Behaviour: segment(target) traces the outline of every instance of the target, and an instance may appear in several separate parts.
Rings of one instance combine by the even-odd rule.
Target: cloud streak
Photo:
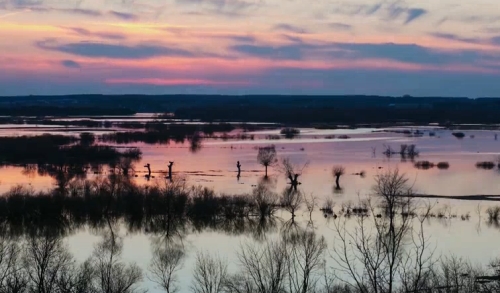
[[[78,27],[62,27],[65,29],[71,32],[81,36],[90,37],[95,37],[103,39],[112,40],[124,40],[127,38],[126,35],[118,33],[98,32],[91,32],[91,31],[84,28]]]
[[[153,78],[122,78],[120,79],[106,79],[104,83],[111,84],[128,84],[145,85],[168,86],[188,85],[192,85],[197,86],[197,85],[214,86],[247,86],[253,84],[248,81],[222,81],[203,79],[175,79]]]
[[[334,29],[336,30],[340,30],[345,31],[350,30],[352,29],[352,25],[347,24],[343,23],[336,22],[328,24],[329,27]]]
[[[74,43],[60,44],[54,41],[47,40],[45,41],[40,41],[35,44],[40,49],[52,51],[56,51],[73,55],[94,58],[130,59],[146,59],[156,57],[168,56],[173,57],[194,57],[197,55],[192,52],[178,48],[154,45],[142,44],[133,46],[88,42]]]
[[[300,27],[293,25],[284,23],[280,23],[275,25],[274,24],[273,30],[278,31],[282,31],[294,33],[299,34],[307,34],[308,32],[308,31]]]
[[[410,23],[423,16],[429,12],[424,9],[416,8],[410,8],[412,9],[408,9],[407,12],[408,15],[405,22],[405,25]]]
[[[140,18],[136,15],[131,13],[127,13],[115,11],[112,10],[112,11],[107,12],[111,15],[117,18],[127,21],[135,21],[139,19]]]
[[[350,16],[362,16],[367,17],[378,16],[388,21],[404,19],[403,24],[407,25],[429,13],[426,9],[414,7],[409,7],[404,1],[397,1],[389,2],[386,1],[373,4],[359,4],[343,3],[333,12]]]
[[[275,59],[280,59],[301,60],[303,57],[303,55],[301,47],[296,45],[273,46],[261,45],[250,45],[236,45],[230,46],[230,50],[247,56],[264,58]]]

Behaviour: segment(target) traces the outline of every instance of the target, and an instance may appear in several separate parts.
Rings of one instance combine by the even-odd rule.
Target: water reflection
[[[201,133],[199,132],[195,132],[191,137],[189,141],[190,141],[190,145],[189,150],[190,148],[191,153],[196,153],[202,148],[202,144],[203,138]]]
[[[0,199],[0,218],[5,228],[3,232],[11,236],[34,235],[52,235],[65,236],[88,226],[96,233],[113,229],[118,223],[122,223],[130,233],[142,233],[155,235],[167,241],[171,239],[183,239],[188,231],[215,230],[234,235],[254,234],[257,239],[277,225],[273,215],[277,207],[277,196],[263,185],[256,188],[252,195],[242,196],[221,196],[207,188],[187,186],[184,181],[162,182],[148,186],[138,186],[126,176],[119,174],[111,174],[106,178],[91,180],[75,179],[65,185],[63,193],[59,188],[51,192],[36,192],[30,188],[20,186],[11,190]]]

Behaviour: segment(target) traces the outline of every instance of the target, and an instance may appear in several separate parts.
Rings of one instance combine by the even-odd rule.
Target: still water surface
[[[204,140],[200,150],[193,153],[188,143],[172,143],[165,145],[147,145],[141,143],[126,145],[140,147],[143,153],[142,160],[135,165],[137,184],[152,184],[163,179],[169,161],[174,161],[174,176],[185,178],[189,185],[201,185],[215,189],[218,193],[235,194],[247,194],[260,181],[265,169],[256,162],[257,147],[274,144],[280,158],[288,157],[298,165],[309,163],[300,179],[300,189],[319,198],[319,207],[326,199],[333,199],[337,211],[343,203],[354,202],[370,194],[375,176],[389,169],[397,168],[406,174],[417,193],[436,195],[500,195],[500,173],[497,168],[490,170],[477,169],[475,165],[478,161],[497,161],[500,151],[500,141],[495,140],[495,131],[464,131],[466,138],[456,139],[449,130],[435,129],[435,136],[409,137],[399,133],[383,132],[379,129],[331,130],[301,129],[300,137],[290,140],[283,139],[274,141],[264,139],[265,135],[278,134],[278,130],[252,132],[257,139],[240,141]],[[420,200],[433,203],[435,210],[445,210],[458,217],[450,219],[430,219],[425,222],[425,228],[437,253],[453,254],[468,258],[483,265],[500,255],[500,229],[486,223],[484,209],[496,202],[440,199]],[[237,247],[243,242],[256,241],[250,236],[233,236],[218,231],[189,232],[182,241],[188,255],[180,274],[182,292],[187,291],[194,262],[194,256],[198,250],[206,250],[222,255],[234,264]],[[151,259],[151,247],[154,236],[141,233],[129,233],[123,226],[119,233],[124,239],[124,259],[136,263],[146,270]],[[0,191],[4,192],[17,185],[29,185],[36,190],[52,189],[55,183],[52,178],[35,175],[25,176],[22,167],[11,167],[0,168]],[[381,153],[389,145],[399,151],[399,144],[415,144],[420,153],[416,160],[426,160],[436,163],[445,161],[451,165],[446,171],[435,168],[428,170],[416,169],[410,160],[403,161],[397,155],[389,159]],[[77,232],[66,239],[72,251],[78,259],[82,261],[91,254],[95,243],[102,237],[98,234],[87,230]],[[334,245],[331,219],[325,219],[320,211],[315,211],[314,216],[316,232],[325,236],[330,246]],[[347,171],[340,181],[342,192],[335,192],[331,168],[336,165],[343,165]],[[274,190],[279,193],[288,186],[284,176],[271,167],[270,174],[276,183]],[[0,135],[23,134],[35,134],[37,130],[28,129],[16,130],[7,128],[0,129]],[[150,164],[155,178],[149,181],[144,178],[146,162]],[[237,180],[236,161],[242,164],[242,176]],[[145,278],[145,285],[152,292],[157,292],[154,285]],[[297,221],[304,225],[308,219],[299,212]],[[325,138],[332,135],[348,135],[351,139]],[[469,213],[471,218],[462,222],[460,216]],[[278,212],[282,219],[288,219],[289,215],[285,212]],[[105,172],[99,175],[89,174],[89,178],[107,176]],[[364,178],[354,174],[362,171],[367,174]],[[478,208],[483,211],[480,218],[477,212]],[[47,126],[42,132],[51,132]]]

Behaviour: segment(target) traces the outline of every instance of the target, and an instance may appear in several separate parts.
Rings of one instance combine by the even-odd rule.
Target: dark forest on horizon
[[[500,123],[500,98],[482,98],[472,99],[461,97],[414,97],[408,96],[400,97],[378,96],[283,96],[271,95],[249,96],[183,95],[69,95],[65,96],[34,96],[0,97],[0,116],[88,116],[111,115],[130,115],[136,113],[174,113],[174,118],[208,121],[273,122],[301,125],[308,125],[316,123],[354,125],[359,124],[400,123],[437,123],[441,124],[480,123]]]

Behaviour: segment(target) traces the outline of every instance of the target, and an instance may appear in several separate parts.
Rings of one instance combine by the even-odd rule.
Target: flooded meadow
[[[378,202],[382,183],[394,174],[405,180],[398,188],[412,193],[397,194],[398,229],[411,226],[414,240],[423,231],[427,250],[421,254],[438,259],[450,256],[467,259],[474,265],[486,267],[500,255],[500,209],[494,213],[500,205],[500,143],[495,130],[483,130],[480,125],[462,131],[429,125],[408,127],[316,129],[302,128],[288,138],[281,125],[259,124],[247,128],[214,126],[214,130],[204,132],[202,123],[194,121],[155,121],[171,130],[168,125],[183,124],[193,127],[194,133],[165,138],[162,134],[143,135],[141,129],[128,126],[86,127],[79,125],[57,125],[58,121],[72,122],[82,118],[57,119],[53,124],[0,124],[0,137],[39,136],[43,134],[74,136],[76,141],[62,142],[63,138],[57,138],[58,148],[45,147],[38,141],[17,142],[29,145],[22,151],[3,155],[0,170],[0,184],[3,231],[6,239],[26,239],[27,252],[35,250],[32,235],[58,239],[79,264],[91,259],[102,267],[105,260],[119,259],[120,272],[129,276],[115,275],[115,279],[134,280],[134,286],[120,292],[135,292],[146,289],[150,292],[169,292],[157,277],[169,270],[175,277],[175,287],[181,292],[220,292],[224,290],[204,291],[196,288],[200,274],[193,273],[203,267],[228,275],[226,292],[285,292],[277,290],[249,289],[233,280],[243,265],[242,274],[252,275],[252,256],[259,257],[262,264],[274,246],[293,252],[302,237],[310,237],[324,256],[310,269],[318,274],[317,287],[325,286],[327,271],[338,280],[353,278],[352,273],[335,256],[348,242],[342,235],[371,242],[361,236],[360,227],[366,227],[372,232],[383,226],[377,219],[392,219],[389,211]],[[112,123],[144,123],[152,120],[152,116],[141,115],[134,117],[87,119]],[[273,154],[266,167],[258,160],[259,152],[272,145]],[[299,292],[302,287],[291,282],[299,277],[288,272],[287,292]],[[93,134],[86,145],[80,133]],[[362,283],[370,274],[359,268]],[[417,252],[423,250],[422,245],[415,245]],[[287,261],[298,260],[296,254]],[[118,132],[128,133],[118,138]]]

